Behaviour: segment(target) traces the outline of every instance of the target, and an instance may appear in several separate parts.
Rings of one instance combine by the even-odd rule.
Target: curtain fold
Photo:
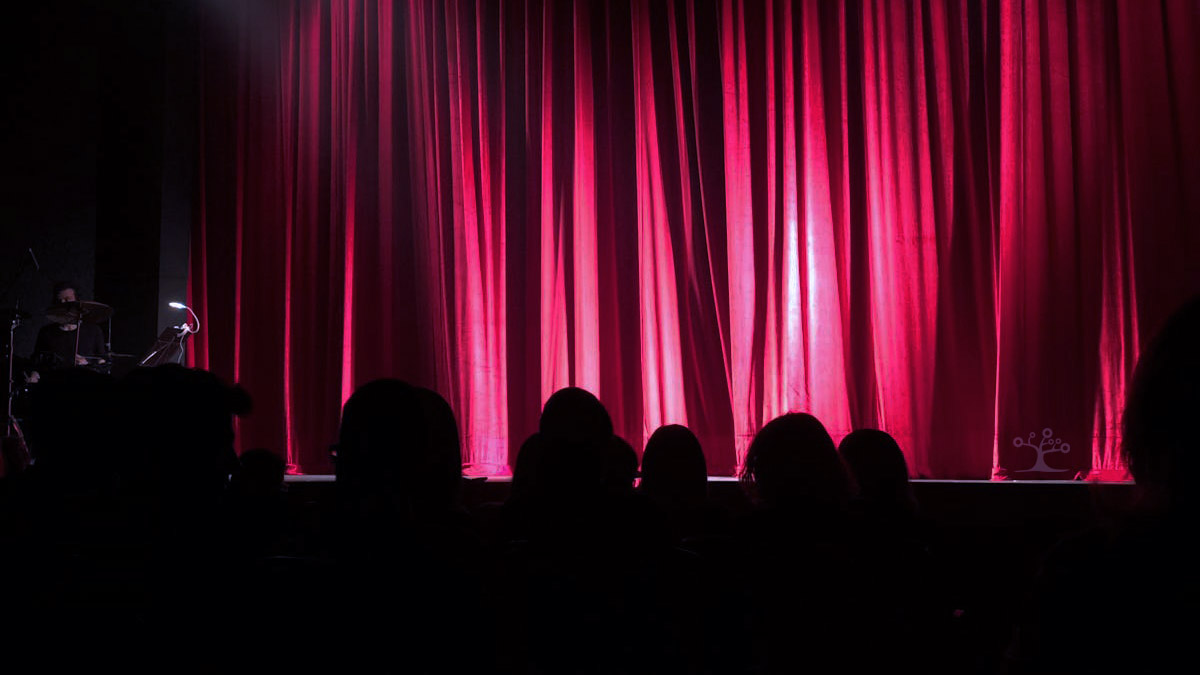
[[[1121,476],[1119,411],[1140,345],[1174,307],[1200,288],[1200,27],[1200,2],[1065,0],[714,0],[290,1],[206,3],[201,30],[199,147],[189,298],[204,322],[191,361],[248,387],[257,405],[239,427],[241,446],[277,448],[301,472],[325,472],[341,404],[355,386],[380,376],[400,377],[445,395],[459,419],[467,471],[505,474],[550,392],[564,386],[584,386],[608,405],[618,432],[638,448],[659,425],[685,423],[702,439],[711,474],[734,474],[755,432],[775,415],[798,409],[818,415],[836,438],[860,427],[884,428],[898,438],[916,475],[941,478]]]

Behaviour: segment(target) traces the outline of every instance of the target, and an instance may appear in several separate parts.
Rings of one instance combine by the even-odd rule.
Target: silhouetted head
[[[218,496],[224,491],[229,476],[237,469],[237,459],[234,449],[233,417],[250,411],[250,398],[242,388],[228,386],[212,373],[171,364],[134,370],[119,383],[120,420],[117,427],[128,458],[126,475],[131,484],[150,489],[160,496],[182,502],[193,496]]]
[[[534,495],[539,485],[538,476],[538,468],[542,460],[543,445],[539,434],[535,432],[526,439],[519,449],[514,467],[510,494],[510,498],[516,501],[527,500]]]
[[[583,389],[575,387],[568,387],[559,390],[549,397],[544,406],[539,422],[539,432],[546,441],[552,444],[558,443],[600,445],[606,444],[614,431],[611,419],[603,404],[591,393]]]
[[[262,497],[277,495],[281,492],[284,484],[287,464],[281,456],[274,452],[264,448],[255,448],[242,453],[239,458],[239,470],[234,476],[232,487],[235,493],[245,496]]]
[[[448,510],[455,506],[461,482],[461,455],[457,424],[447,402],[434,392],[393,379],[379,379],[359,387],[345,404],[342,415],[336,464],[339,494],[345,499],[370,501],[373,509],[384,509],[403,518],[419,517]]]
[[[656,430],[647,442],[642,459],[642,478],[639,489],[648,495],[678,508],[696,508],[704,503],[707,493],[707,468],[702,448],[696,436],[687,427],[680,425],[667,425]]]
[[[908,467],[903,453],[893,437],[883,431],[871,429],[859,429],[844,437],[838,449],[857,485],[860,497],[866,502],[881,507],[910,509],[914,506],[909,481]]]
[[[610,493],[624,493],[632,490],[637,476],[638,460],[636,452],[632,446],[622,438],[614,434],[610,438],[608,445],[604,479],[605,487]]]
[[[103,473],[115,470],[115,459],[105,441],[114,428],[112,420],[115,384],[110,377],[84,369],[73,368],[46,373],[31,393],[29,414],[26,424],[27,437],[38,471],[43,475],[66,480],[99,480]]]
[[[538,471],[539,482],[559,484],[571,481],[583,490],[599,488],[603,481],[609,446],[613,432],[611,419],[606,409],[594,395],[582,389],[571,387],[556,391],[546,402],[539,422],[539,433],[543,449],[543,456]]]
[[[1200,300],[1198,296],[1175,312],[1139,359],[1124,411],[1123,455],[1131,472],[1139,485],[1153,501],[1173,509],[1196,510],[1195,488],[1190,485],[1200,464]]]
[[[752,487],[757,498],[771,508],[817,507],[842,509],[848,503],[852,492],[852,482],[831,438],[819,420],[806,413],[788,413],[771,421],[758,432],[747,452],[741,478]]]

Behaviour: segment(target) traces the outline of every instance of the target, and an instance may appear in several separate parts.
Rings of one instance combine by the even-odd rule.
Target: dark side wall
[[[35,318],[17,331],[17,353],[26,354],[32,349],[35,330],[46,322],[39,312],[48,304],[54,280],[73,279],[84,298],[94,297],[97,202],[98,79],[96,54],[99,37],[90,21],[92,14],[78,3],[52,2],[18,3],[6,8],[5,53],[3,64],[3,116],[0,127],[3,138],[5,173],[0,201],[0,307],[19,306],[34,310]],[[34,252],[41,269],[35,269],[28,249]]]
[[[182,299],[186,285],[188,232],[191,214],[191,157],[194,125],[190,117],[195,102],[190,24],[191,2],[182,0],[45,0],[6,6],[3,133],[7,174],[0,206],[0,307],[20,306],[34,311],[34,318],[19,329],[15,340],[18,354],[29,354],[55,280],[74,280],[82,298],[103,302],[114,307],[111,341],[113,351],[140,355],[150,347],[161,327],[181,319],[166,303]],[[32,267],[31,248],[42,269]]]

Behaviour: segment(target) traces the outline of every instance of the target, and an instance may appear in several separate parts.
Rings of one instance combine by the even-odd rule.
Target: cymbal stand
[[[13,413],[13,407],[16,389],[14,375],[15,349],[15,332],[20,324],[19,312],[14,311],[10,319],[8,346],[8,378],[6,424],[5,437],[17,436],[23,445],[24,442],[23,433]],[[19,310],[19,300],[15,308]]]
[[[79,317],[75,325],[75,346],[73,360],[69,367],[78,367],[80,335],[82,332],[83,314],[81,308],[79,313]]]
[[[14,375],[15,349],[15,331],[20,325],[19,298],[14,304],[14,310],[10,320],[8,347],[8,377],[5,438],[9,438],[15,435],[24,446],[24,437],[20,426],[13,413],[13,407],[16,390]],[[27,249],[29,254],[28,258],[23,258],[21,265],[14,276],[8,279],[0,291],[6,295],[20,283],[31,261],[36,271],[40,271],[40,267],[31,247]]]

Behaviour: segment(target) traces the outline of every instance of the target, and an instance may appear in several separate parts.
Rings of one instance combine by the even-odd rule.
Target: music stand
[[[185,344],[191,332],[186,326],[170,326],[164,329],[157,339],[151,350],[137,365],[149,367],[172,363],[184,365]]]

